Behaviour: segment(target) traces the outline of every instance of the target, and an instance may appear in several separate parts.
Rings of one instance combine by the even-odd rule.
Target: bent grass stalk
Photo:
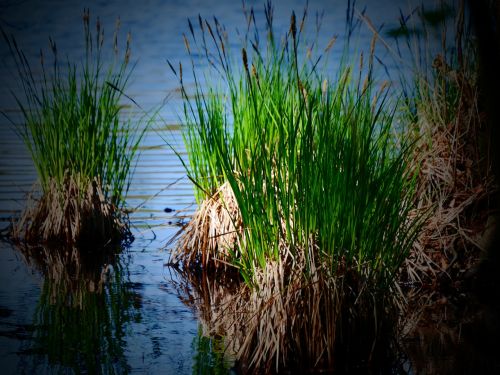
[[[56,44],[51,40],[53,64],[51,70],[45,66],[44,55],[40,54],[42,77],[35,77],[26,57],[13,38],[1,31],[15,61],[24,96],[20,97],[14,94],[23,118],[23,124],[17,124],[12,120],[16,131],[23,140],[30,153],[36,168],[42,191],[42,200],[33,203],[41,210],[43,206],[49,211],[41,213],[41,223],[34,219],[37,208],[28,208],[29,215],[20,221],[22,228],[18,226],[18,234],[26,239],[75,243],[80,239],[79,228],[85,226],[84,222],[92,223],[85,215],[96,215],[94,219],[103,216],[103,221],[111,224],[93,228],[101,232],[103,242],[109,241],[117,230],[123,235],[126,229],[122,222],[122,211],[129,182],[129,171],[143,133],[139,128],[139,123],[121,119],[123,92],[127,84],[131,71],[128,67],[130,54],[129,38],[121,63],[117,49],[117,31],[115,35],[115,62],[106,65],[103,60],[104,35],[98,19],[95,38],[90,31],[89,10],[84,12],[85,56],[81,65],[68,62],[64,64],[59,62]],[[56,222],[45,224],[42,216],[51,218]],[[51,202],[44,202],[49,196]],[[75,209],[67,209],[70,205]]]

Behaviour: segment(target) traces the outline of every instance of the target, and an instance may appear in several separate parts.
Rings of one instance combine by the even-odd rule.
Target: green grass
[[[26,57],[14,39],[2,32],[17,66],[17,70],[24,94],[15,98],[23,116],[23,123],[15,126],[17,133],[21,136],[29,151],[34,162],[43,191],[47,192],[50,187],[50,181],[55,180],[59,186],[63,186],[66,176],[80,176],[84,185],[95,177],[99,178],[104,189],[105,197],[118,206],[124,205],[124,195],[128,186],[128,175],[140,138],[137,124],[119,117],[123,112],[123,94],[130,76],[129,59],[130,51],[128,43],[123,57],[119,56],[116,50],[113,63],[105,63],[103,58],[103,31],[98,24],[96,36],[92,35],[89,25],[89,13],[84,13],[85,55],[81,63],[60,62],[56,45],[51,39],[52,67],[47,67],[44,61],[48,57],[41,55],[41,77],[35,76]]]
[[[179,75],[185,99],[185,142],[190,162],[185,163],[189,176],[195,183],[198,202],[208,198],[225,182],[230,184],[239,207],[243,226],[239,247],[232,249],[232,264],[236,266],[247,283],[253,285],[255,272],[288,253],[293,260],[305,255],[307,264],[327,262],[333,274],[340,275],[349,269],[356,270],[371,287],[387,289],[409,251],[419,226],[418,220],[409,218],[414,188],[414,179],[408,169],[411,145],[403,135],[395,138],[393,126],[394,108],[389,108],[386,89],[376,87],[373,77],[373,57],[368,57],[368,66],[357,69],[344,63],[335,77],[327,77],[320,70],[319,58],[301,56],[301,28],[292,14],[290,31],[280,40],[273,33],[271,17],[267,17],[267,42],[264,48],[255,39],[242,46],[240,62],[234,63],[227,37],[216,18],[213,24],[199,20],[201,35],[196,35],[191,24],[192,42],[185,41],[188,50],[211,51],[207,39],[216,50],[206,53],[214,71],[205,75],[215,74],[225,86],[201,84],[198,72],[194,71],[196,87],[194,93],[187,93],[182,81],[182,68],[173,72]],[[254,18],[248,16],[249,30],[257,29]],[[268,5],[266,15],[272,11]]]
[[[132,70],[129,66],[130,48],[128,39],[123,56],[117,49],[117,26],[114,43],[114,59],[109,63],[105,51],[104,34],[98,19],[95,34],[90,31],[90,16],[87,10],[83,16],[84,23],[85,53],[81,63],[60,62],[55,42],[50,39],[51,53],[48,58],[41,53],[41,73],[34,74],[29,62],[14,38],[1,31],[15,61],[22,94],[13,93],[23,117],[21,124],[11,119],[15,130],[24,142],[34,162],[43,194],[37,209],[42,216],[49,217],[58,223],[52,234],[42,228],[44,222],[37,223],[40,215],[27,210],[28,217],[21,220],[31,228],[22,237],[49,240],[75,241],[79,234],[72,227],[82,225],[77,215],[92,216],[102,210],[103,221],[115,222],[110,227],[119,226],[130,181],[129,175],[143,132],[140,128],[141,121],[132,121],[124,116],[124,99],[132,100],[124,94]],[[103,237],[112,237],[108,229],[103,229]],[[64,225],[59,226],[60,220],[66,220]],[[102,238],[105,243],[110,238]]]

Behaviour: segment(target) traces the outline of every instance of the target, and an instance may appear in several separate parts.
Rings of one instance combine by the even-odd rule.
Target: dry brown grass
[[[387,348],[388,331],[394,332],[402,327],[403,317],[399,315],[404,302],[397,284],[379,295],[368,284],[363,266],[346,266],[345,262],[341,262],[336,270],[332,269],[333,260],[326,259],[312,240],[309,249],[296,250],[293,257],[287,243],[281,242],[278,261],[268,261],[264,269],[257,268],[252,280],[252,287],[242,282],[231,262],[230,250],[236,252],[244,239],[242,233],[242,224],[238,207],[230,185],[226,183],[212,196],[202,203],[190,222],[180,232],[180,237],[172,253],[170,264],[181,264],[181,273],[186,282],[180,286],[183,301],[197,311],[206,336],[224,337],[227,358],[236,360],[242,372],[270,373],[297,367],[306,370],[331,371],[346,365],[350,361],[365,360],[376,356],[376,352]]]
[[[290,258],[283,252],[279,262],[269,262],[264,270],[260,270],[255,276],[256,288],[251,288],[241,282],[226,278],[227,273],[218,278],[206,272],[196,273],[185,269],[181,272],[185,282],[179,289],[184,302],[196,310],[203,327],[203,335],[224,337],[227,360],[236,360],[238,368],[244,373],[272,373],[284,370],[329,371],[340,368],[354,358],[346,358],[344,352],[357,352],[356,363],[376,355],[386,343],[377,342],[384,333],[383,323],[388,316],[395,318],[384,311],[392,309],[388,305],[400,302],[398,292],[381,301],[376,301],[376,296],[364,290],[363,284],[352,270],[333,276],[328,263],[310,259],[307,265],[305,257],[295,258],[292,268]],[[391,329],[398,329],[399,324],[397,315],[394,320],[390,320]],[[385,316],[374,316],[375,308],[377,313]]]
[[[226,182],[210,197],[202,202],[190,221],[179,233],[180,237],[177,241],[173,251],[171,261],[175,263],[182,261],[185,267],[192,265],[200,265],[204,267],[211,265],[218,267],[222,265],[226,266],[229,260],[229,250],[236,250],[242,228],[242,224],[237,203],[230,185]],[[177,239],[173,238],[170,243]]]
[[[326,291],[325,286],[316,282],[305,288],[297,276],[293,276],[294,282],[288,286],[284,285],[283,264],[274,263],[267,266],[265,270],[255,276],[259,281],[259,289],[251,289],[243,283],[227,287],[209,277],[194,281],[193,274],[187,273],[193,289],[189,288],[189,297],[184,301],[197,310],[203,327],[203,334],[207,336],[219,335],[226,338],[225,343],[227,357],[238,360],[239,365],[244,371],[269,373],[293,361],[293,354],[300,355],[302,360],[314,358],[313,363],[323,363],[331,351],[326,349],[334,336],[326,328],[335,329],[334,319],[329,320],[329,327],[323,327],[318,316],[320,312],[320,298],[305,299],[321,290]],[[322,306],[331,315],[335,310]],[[328,298],[337,294],[324,293]],[[308,328],[307,335],[303,330]]]
[[[43,244],[51,245],[59,245],[63,244],[68,247],[88,245],[95,246],[103,246],[120,241],[129,234],[123,214],[115,206],[105,199],[100,182],[96,179],[88,182],[86,191],[78,188],[85,185],[78,181],[79,176],[67,176],[62,188],[55,181],[51,181],[49,191],[39,197],[33,192],[28,196],[28,203],[19,220],[13,223],[11,235],[16,242],[35,246]]]
[[[417,130],[418,141],[415,153],[415,167],[418,167],[418,189],[416,209],[426,213],[428,217],[406,263],[403,281],[424,287],[426,294],[436,292],[436,299],[441,298],[441,283],[450,284],[455,290],[459,290],[461,284],[479,262],[487,247],[491,231],[494,226],[490,201],[497,188],[494,184],[490,155],[490,142],[478,104],[478,88],[475,76],[464,67],[454,70],[448,66],[442,57],[438,56],[434,63],[435,72],[438,78],[434,87],[428,88],[429,83],[423,79],[420,85],[424,88],[417,115],[418,122],[412,126]],[[446,89],[457,89],[458,99],[450,103],[447,99]]]

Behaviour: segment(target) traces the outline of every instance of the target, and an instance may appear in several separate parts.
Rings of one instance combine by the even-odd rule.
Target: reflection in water
[[[226,374],[234,364],[245,332],[239,324],[233,310],[235,302],[239,300],[239,296],[242,287],[231,277],[230,270],[218,280],[208,277],[206,272],[191,272],[174,267],[169,268],[180,277],[170,280],[183,303],[196,311],[200,323],[197,336],[194,340],[195,355],[193,359],[193,374]]]
[[[202,326],[200,325],[197,336],[195,337],[194,342],[195,355],[193,359],[193,374],[201,375],[210,374],[226,374],[230,373],[230,363],[225,358],[225,346],[223,337],[207,337],[203,332]]]
[[[278,335],[270,336],[265,330],[269,319],[265,314],[272,314],[271,318],[282,322],[280,328],[284,331],[283,340],[279,341],[281,355],[287,345],[294,353],[284,358],[275,358],[276,361],[282,361],[284,373],[306,372],[392,374],[407,374],[408,365],[406,356],[401,352],[393,331],[387,329],[387,324],[395,324],[391,317],[380,317],[375,333],[372,320],[357,312],[342,311],[340,319],[327,328],[333,328],[339,331],[337,338],[341,343],[333,354],[334,358],[334,367],[319,359],[316,363],[312,363],[307,351],[321,335],[315,335],[316,326],[310,322],[311,310],[306,304],[313,304],[312,299],[307,299],[304,305],[293,310],[286,306],[280,312],[277,304],[278,298],[263,296],[265,303],[255,305],[252,301],[260,297],[248,292],[246,285],[237,281],[228,270],[218,278],[205,271],[197,272],[172,267],[179,275],[179,282],[172,282],[184,303],[195,310],[201,323],[195,343],[194,374],[235,372],[240,373],[276,373],[275,362],[270,365],[261,366],[262,349],[274,345]],[[301,292],[308,296],[309,291],[304,288]],[[302,325],[294,324],[302,321]]]
[[[500,374],[500,359],[498,355],[498,337],[500,337],[500,324],[498,320],[500,309],[497,300],[481,301],[472,292],[463,296],[467,304],[463,306],[454,306],[454,303],[444,303],[431,309],[430,316],[425,316],[423,320],[404,344],[404,349],[407,355],[407,362],[413,374],[427,374],[431,375],[452,374]]]
[[[25,251],[27,260],[41,269],[45,276],[38,305],[35,312],[33,339],[29,347],[23,352],[33,357],[32,372],[61,371],[72,369],[76,372],[101,373],[126,373],[131,371],[124,354],[126,322],[140,320],[140,296],[134,294],[128,283],[129,278],[127,265],[120,261],[113,255],[90,254],[85,257],[76,250],[37,249]]]

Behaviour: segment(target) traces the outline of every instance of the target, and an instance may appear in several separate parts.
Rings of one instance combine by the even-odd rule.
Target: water
[[[190,65],[182,39],[182,33],[189,33],[187,18],[216,16],[233,34],[234,50],[239,51],[235,29],[243,26],[240,2],[227,0],[211,4],[197,0],[171,1],[44,1],[10,1],[0,2],[0,24],[8,33],[13,33],[29,59],[36,67],[39,50],[48,46],[48,36],[55,40],[59,51],[75,62],[83,55],[81,14],[84,7],[90,7],[91,14],[100,16],[107,39],[111,39],[116,17],[121,16],[121,42],[129,30],[132,34],[132,59],[137,62],[127,94],[147,110],[160,108],[158,120],[146,134],[141,147],[141,154],[129,192],[128,206],[140,208],[130,216],[135,241],[112,259],[100,259],[97,265],[86,265],[87,260],[80,260],[85,267],[75,270],[52,269],[35,255],[23,254],[6,242],[0,242],[0,355],[2,359],[2,373],[36,372],[44,373],[82,369],[92,372],[170,373],[181,374],[203,371],[203,364],[214,363],[213,343],[199,337],[199,324],[195,312],[184,304],[176,287],[179,282],[178,276],[165,266],[169,255],[165,245],[195,208],[192,187],[177,157],[165,142],[166,139],[181,155],[185,156],[178,122],[182,109],[178,82],[169,69],[166,60],[186,66]],[[22,209],[25,195],[31,188],[36,176],[32,163],[24,148],[3,116],[0,120],[0,225],[5,229],[11,218]],[[331,36],[343,33],[346,4],[342,1],[323,2],[310,0],[309,8],[312,21],[316,11],[325,10],[320,45],[326,46]],[[0,51],[0,108],[19,119],[10,90],[16,90],[12,62],[2,40]],[[375,25],[396,20],[399,8],[408,9],[407,1],[391,1],[368,7],[368,13]],[[292,8],[300,15],[305,4],[299,0],[275,3],[275,24],[278,30],[287,30]],[[255,4],[257,21],[264,21],[262,2],[248,1],[247,8]],[[359,35],[359,45],[368,46],[372,33],[364,28]],[[332,72],[342,50],[337,47],[330,57]],[[202,69],[205,61],[195,58],[195,64]],[[388,53],[381,50],[379,58],[387,60]],[[187,85],[192,77],[186,72]]]

